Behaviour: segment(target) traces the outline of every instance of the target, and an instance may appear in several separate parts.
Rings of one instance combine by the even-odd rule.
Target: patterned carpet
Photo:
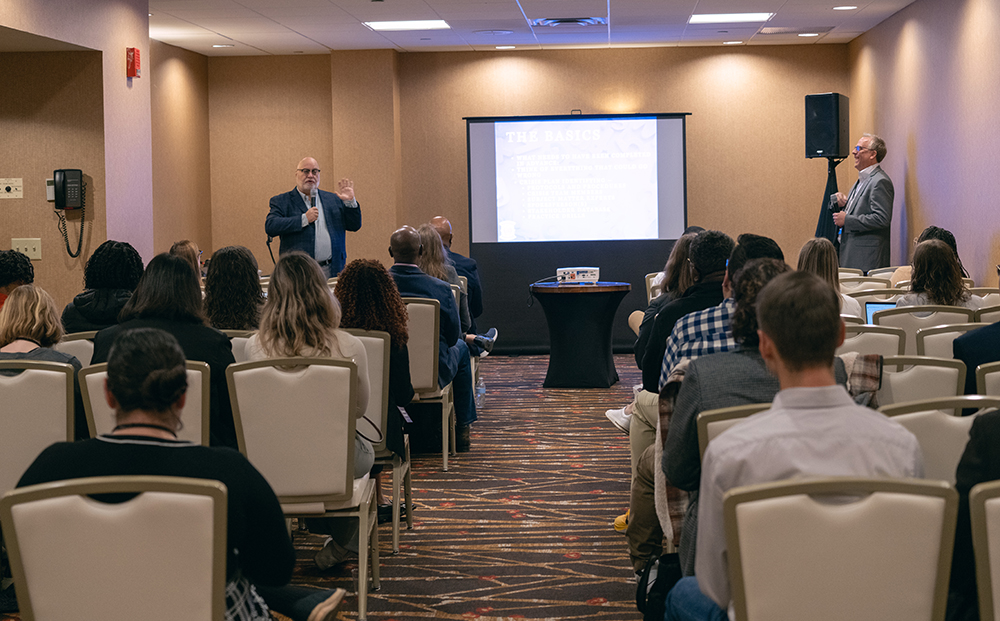
[[[413,456],[414,531],[402,531],[400,554],[391,555],[391,526],[380,526],[382,590],[368,593],[368,618],[380,621],[402,621],[410,619],[477,619],[481,621],[570,619],[637,620],[632,573],[623,536],[611,528],[612,519],[628,507],[629,441],[605,419],[604,410],[623,405],[631,398],[631,385],[641,380],[630,354],[614,357],[622,381],[609,389],[541,389],[548,360],[547,356],[491,357],[482,360],[481,373],[487,385],[486,405],[473,428],[472,450],[450,461],[450,472],[442,472],[440,453]],[[293,540],[300,556],[292,582],[329,588],[340,586],[352,591],[341,606],[338,619],[356,619],[357,603],[352,582],[353,561],[321,574],[311,560],[324,538],[295,531]]]

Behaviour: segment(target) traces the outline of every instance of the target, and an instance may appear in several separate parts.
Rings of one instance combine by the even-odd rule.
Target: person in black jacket
[[[84,281],[85,290],[76,296],[63,310],[62,321],[65,332],[70,333],[99,330],[117,324],[119,314],[130,298],[143,272],[143,262],[138,252],[127,242],[108,240],[97,248],[86,263]]]
[[[100,330],[96,336],[92,364],[107,362],[113,340],[124,330],[143,327],[157,328],[168,332],[178,340],[187,360],[207,362],[210,368],[210,441],[212,446],[237,447],[235,430],[225,371],[227,366],[235,361],[230,340],[225,334],[208,326],[202,308],[202,297],[198,278],[188,262],[179,257],[163,253],[152,259],[141,277],[134,293],[120,313],[120,324]]]

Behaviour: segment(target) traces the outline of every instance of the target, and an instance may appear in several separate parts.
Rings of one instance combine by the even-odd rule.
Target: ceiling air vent
[[[763,35],[797,35],[801,33],[814,33],[821,34],[830,32],[834,27],[817,27],[813,28],[793,27],[765,27],[760,30],[758,34]]]
[[[531,21],[531,26],[565,27],[570,26],[585,26],[604,25],[607,23],[605,18],[599,17],[585,17],[581,18],[544,18],[536,19]]]

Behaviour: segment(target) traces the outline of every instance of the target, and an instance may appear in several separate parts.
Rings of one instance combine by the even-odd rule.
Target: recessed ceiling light
[[[857,9],[859,7],[852,5],[842,5],[844,6],[839,6],[833,7],[833,10],[844,11]]]
[[[375,31],[414,31],[427,30],[450,29],[450,26],[443,20],[412,20],[408,21],[395,21],[363,22],[364,25]]]
[[[800,33],[796,36],[803,37],[815,37],[819,36],[818,33]]]
[[[513,34],[513,30],[475,30],[473,34],[485,36],[504,36]]]
[[[736,23],[767,22],[773,15],[773,13],[723,13],[721,14],[695,14],[691,16],[688,23],[693,24]]]
[[[743,41],[726,41],[722,43],[725,45],[738,45],[743,43]]]
[[[515,46],[511,45],[505,45],[503,46],[496,46],[496,48],[494,49],[501,50],[508,50],[515,49]]]
[[[232,44],[213,44],[212,48],[231,48],[235,46]]]

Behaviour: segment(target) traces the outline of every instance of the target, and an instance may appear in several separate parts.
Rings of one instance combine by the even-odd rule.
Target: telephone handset
[[[53,172],[54,204],[59,221],[58,228],[61,233],[65,243],[68,256],[75,258],[80,255],[84,233],[85,199],[86,184],[84,183],[82,171],[78,169],[60,169]],[[76,253],[70,248],[66,218],[64,210],[80,210],[80,234]]]

